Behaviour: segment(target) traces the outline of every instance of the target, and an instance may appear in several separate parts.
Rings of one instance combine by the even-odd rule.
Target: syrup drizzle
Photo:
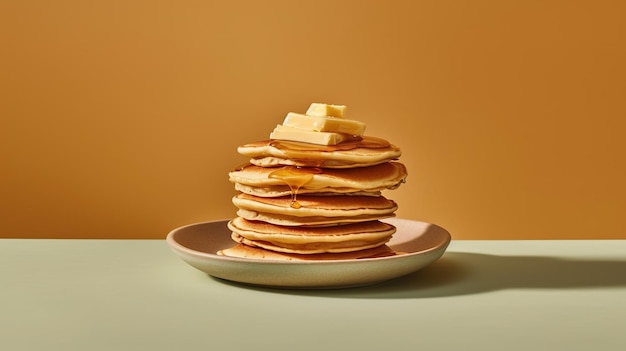
[[[291,200],[290,207],[297,209],[303,207],[297,200],[297,195],[300,188],[311,180],[315,174],[321,173],[321,169],[317,168],[305,168],[289,166],[286,166],[271,172],[269,178],[281,180],[289,186],[291,195]]]

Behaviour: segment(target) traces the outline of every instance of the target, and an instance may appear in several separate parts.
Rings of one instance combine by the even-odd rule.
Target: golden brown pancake
[[[389,162],[373,166],[357,168],[337,169],[307,168],[295,168],[291,166],[273,167],[261,167],[253,165],[247,165],[229,173],[229,180],[235,184],[237,190],[257,196],[271,197],[288,195],[294,192],[286,180],[280,177],[275,177],[276,173],[294,171],[300,175],[308,173],[311,178],[295,189],[298,194],[323,193],[336,193],[340,194],[351,193],[364,193],[377,194],[383,190],[396,188],[404,182],[407,176],[406,166],[399,162]]]
[[[280,252],[304,254],[311,254],[329,252],[350,252],[379,246],[385,244],[397,229],[392,225],[378,221],[372,221],[328,227],[285,227],[258,221],[249,221],[238,216],[229,222],[228,226],[232,233],[232,237],[236,242]]]
[[[340,168],[347,168],[369,166],[390,161],[401,157],[401,150],[387,141],[379,138],[364,136],[361,140],[344,142],[336,145],[319,145],[289,141],[267,140],[247,144],[239,147],[238,152],[243,155],[251,158],[250,162],[258,166],[269,167],[287,165],[305,167]]]
[[[319,261],[338,260],[361,259],[381,257],[394,256],[396,253],[386,245],[382,245],[374,248],[357,251],[341,253],[300,254],[286,253],[271,251],[256,247],[252,247],[244,244],[236,244],[235,246],[222,250],[216,254],[230,257],[254,259],[288,261]]]
[[[324,226],[369,221],[392,217],[399,206],[394,202],[382,196],[324,196],[298,195],[295,200],[300,208],[293,206],[293,198],[289,196],[270,198],[259,197],[242,193],[232,198],[234,205],[239,208],[237,215],[249,220],[259,220],[273,224],[289,226]]]

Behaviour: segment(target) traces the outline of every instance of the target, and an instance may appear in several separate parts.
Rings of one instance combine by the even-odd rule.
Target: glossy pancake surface
[[[399,162],[388,162],[378,165],[360,168],[338,169],[304,168],[297,168],[300,173],[310,172],[312,178],[298,188],[298,193],[302,194],[309,193],[344,193],[359,192],[374,193],[389,189],[395,189],[404,182],[407,176],[406,166]],[[288,184],[279,178],[272,177],[272,175],[284,170],[288,170],[292,166],[272,167],[261,167],[253,165],[247,165],[229,173],[229,180],[236,185],[237,190],[258,196],[283,196],[289,194],[293,191]]]

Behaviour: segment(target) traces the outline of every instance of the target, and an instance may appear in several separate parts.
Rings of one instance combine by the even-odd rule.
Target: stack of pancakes
[[[237,216],[227,224],[237,245],[217,253],[225,256],[251,258],[289,260],[313,260],[350,259],[393,255],[394,253],[386,244],[395,232],[395,227],[379,220],[393,216],[398,207],[396,203],[382,195],[383,190],[394,189],[404,182],[407,176],[406,167],[396,160],[401,156],[401,150],[383,139],[364,136],[360,136],[334,145],[319,145],[297,141],[269,140],[247,144],[238,148],[238,153],[251,158],[249,163],[229,173],[229,178],[239,192],[232,200],[237,209]]]

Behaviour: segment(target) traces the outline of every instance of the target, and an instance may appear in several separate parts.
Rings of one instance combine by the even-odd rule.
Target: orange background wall
[[[398,216],[436,223],[450,230],[455,239],[626,238],[626,156],[626,59],[624,1],[77,1],[9,1],[0,1],[0,237],[163,238],[172,228],[193,222],[234,217],[228,172],[245,160],[235,152],[238,144],[266,138],[288,111],[304,112],[311,101],[349,105],[349,117],[367,122],[367,134],[387,138],[402,148],[410,176],[401,189],[385,194],[399,203]]]

